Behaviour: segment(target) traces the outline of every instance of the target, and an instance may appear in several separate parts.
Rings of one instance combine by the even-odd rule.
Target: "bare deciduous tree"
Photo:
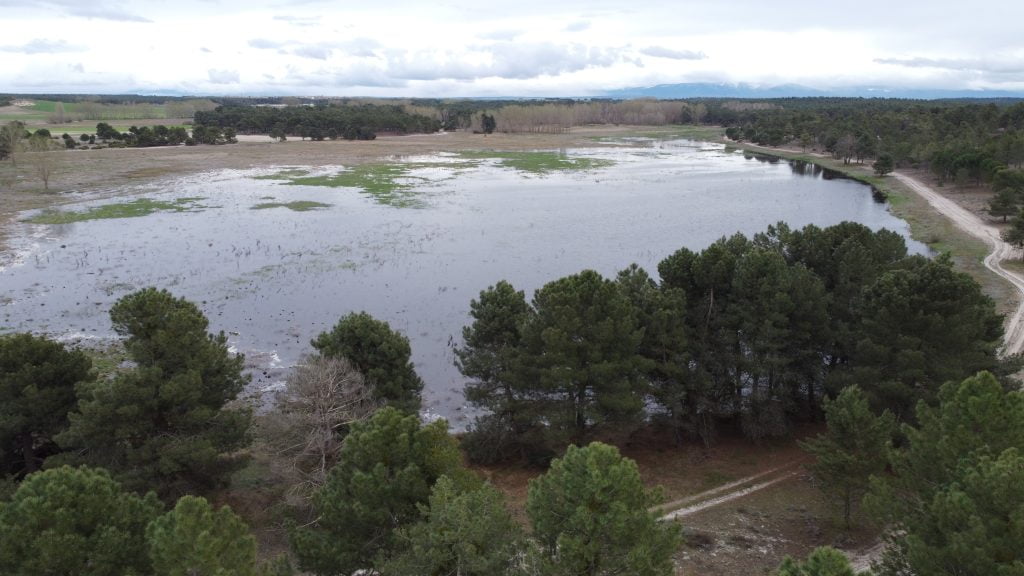
[[[55,146],[51,138],[37,135],[29,139],[29,148],[31,152],[27,155],[27,159],[33,170],[44,184],[44,190],[48,190],[49,182],[57,166],[59,158],[59,152],[54,151]]]
[[[379,406],[364,378],[346,359],[307,356],[289,377],[285,389],[278,394],[276,410],[262,418],[267,440],[285,465],[285,475],[289,477],[293,495],[306,498],[324,484],[328,472],[337,460],[345,434],[352,423],[368,418]]]

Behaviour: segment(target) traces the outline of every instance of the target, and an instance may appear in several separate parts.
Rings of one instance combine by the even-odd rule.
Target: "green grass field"
[[[123,131],[132,125],[132,121],[149,123],[153,120],[158,120],[166,118],[166,109],[164,105],[148,104],[123,104],[103,105],[97,104],[88,111],[92,115],[97,116],[102,119],[82,121],[89,125],[89,132],[93,131],[96,121],[117,121],[115,128]],[[47,100],[33,100],[33,107],[20,107],[12,111],[0,112],[0,122],[21,121],[35,128],[45,127],[53,132],[58,129],[61,133],[65,132],[78,134],[87,132],[84,128],[61,129],[59,125],[48,123],[49,119],[55,114],[58,102]],[[76,102],[63,102],[65,117],[73,120],[85,115],[84,104]]]

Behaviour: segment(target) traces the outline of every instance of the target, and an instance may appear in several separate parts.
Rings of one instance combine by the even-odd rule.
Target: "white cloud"
[[[37,38],[20,45],[12,45],[0,46],[0,51],[7,52],[18,52],[26,54],[45,54],[56,53],[79,52],[86,50],[81,46],[71,45],[62,39],[56,41]]]
[[[0,7],[7,5],[23,5],[37,8],[42,11],[57,12],[70,16],[92,19],[99,19],[126,22],[151,22],[151,20],[138,15],[134,12],[122,7],[120,3],[103,0],[39,0],[24,2],[14,1],[0,2]]]
[[[912,68],[932,68],[959,71],[969,71],[1016,74],[1024,72],[1024,59],[1005,60],[985,59],[926,58],[921,56],[911,58],[876,58],[873,62]]]
[[[569,24],[564,28],[564,31],[569,32],[579,32],[587,30],[591,27],[591,22],[584,20],[579,20],[581,21],[576,21]]]
[[[234,84],[240,82],[240,73],[236,70],[228,70],[224,69],[220,70],[216,69],[208,69],[208,78],[211,83],[216,84]]]
[[[484,3],[456,0],[431,4],[410,0],[346,3],[300,0],[130,0],[0,0],[5,27],[0,56],[0,92],[75,90],[87,92],[124,91],[173,91],[417,96],[528,95],[587,95],[613,88],[698,81],[745,82],[763,85],[794,83],[820,88],[862,85],[948,88],[1005,87],[1019,89],[1024,81],[1024,45],[1020,43],[1019,22],[1024,21],[1024,2],[985,0],[979,2],[862,0],[857,10],[809,0],[780,0],[768,11],[756,0],[687,0],[684,8],[658,0],[560,0],[496,0]],[[80,71],[61,60],[70,53]]]
[[[659,46],[650,46],[640,50],[641,53],[648,56],[677,60],[701,60],[707,58],[706,53],[687,50],[675,50]]]
[[[506,41],[513,40],[524,33],[522,30],[508,29],[499,29],[488,32],[479,35],[479,38],[487,40]]]

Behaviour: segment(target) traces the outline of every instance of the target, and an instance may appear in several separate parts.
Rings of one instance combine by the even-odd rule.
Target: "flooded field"
[[[424,407],[429,413],[448,417],[456,428],[466,424],[461,377],[453,365],[453,350],[468,319],[469,301],[501,278],[530,294],[544,283],[589,267],[610,276],[635,261],[655,275],[657,262],[681,247],[700,249],[724,235],[757,232],[780,220],[796,228],[811,223],[826,226],[848,219],[908,235],[908,227],[872,197],[871,189],[854,181],[828,178],[817,168],[752,157],[715,145],[684,141],[623,141],[620,146],[552,152],[467,152],[403,158],[355,167],[270,166],[253,171],[223,170],[136,186],[124,199],[86,202],[61,212],[23,212],[8,253],[0,259],[0,330],[41,332],[64,338],[111,338],[108,310],[119,297],[145,286],[161,287],[201,304],[214,329],[227,332],[234,347],[248,356],[255,393],[279,387],[291,365],[311,349],[308,342],[348,312],[366,310],[406,334],[411,340],[416,368],[426,383]],[[907,239],[912,251],[924,252],[926,247]]]

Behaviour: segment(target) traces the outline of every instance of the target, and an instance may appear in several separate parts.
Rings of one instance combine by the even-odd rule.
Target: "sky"
[[[758,86],[796,84],[823,90],[865,86],[909,89],[1024,90],[1024,1],[818,1],[681,0],[673,2],[638,0],[395,1],[239,0],[0,0],[0,93],[103,93],[426,97],[493,96],[592,96],[612,89],[680,83],[746,83]]]

